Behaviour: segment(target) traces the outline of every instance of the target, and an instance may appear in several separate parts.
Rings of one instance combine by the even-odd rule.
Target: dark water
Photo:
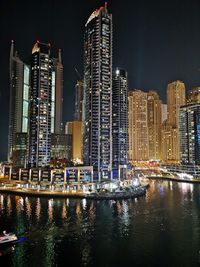
[[[23,197],[8,195],[0,195],[0,232],[7,229],[25,237],[25,241],[15,245],[14,249],[8,249],[0,252],[0,266],[38,267],[63,266],[113,266],[117,267],[138,266],[200,266],[200,185],[155,181],[152,181],[146,197],[137,200],[115,201],[97,201],[52,199]]]

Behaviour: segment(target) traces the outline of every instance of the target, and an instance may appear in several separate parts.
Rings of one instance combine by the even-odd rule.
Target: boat
[[[18,240],[18,238],[15,234],[11,233],[6,233],[6,230],[5,232],[4,230],[2,235],[0,235],[0,247],[13,244],[14,243]]]

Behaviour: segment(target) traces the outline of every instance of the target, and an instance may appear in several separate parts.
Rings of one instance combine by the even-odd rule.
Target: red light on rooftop
[[[102,5],[99,10],[100,11],[102,11],[104,8]]]
[[[51,47],[51,44],[50,43],[46,44],[50,47]]]
[[[39,43],[39,40],[35,41],[38,43]]]

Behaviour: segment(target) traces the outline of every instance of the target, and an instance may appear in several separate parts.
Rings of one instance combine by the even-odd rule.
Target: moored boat
[[[2,235],[0,235],[0,247],[13,244],[14,243],[18,240],[18,238],[15,234],[11,233],[6,233],[6,230],[5,232],[4,230]]]

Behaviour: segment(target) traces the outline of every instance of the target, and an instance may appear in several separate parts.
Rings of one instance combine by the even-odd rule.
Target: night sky
[[[157,90],[164,102],[166,99],[166,86],[168,82],[179,79],[184,81],[188,90],[200,84],[200,0],[171,0],[167,1],[133,0],[108,0],[108,9],[113,15],[113,59],[114,67],[118,66],[128,71],[129,89],[141,89],[147,91],[151,89]],[[83,42],[84,26],[92,11],[104,4],[104,1],[90,0],[36,0],[32,1],[0,0],[0,9],[1,40],[0,45],[1,62],[0,83],[0,160],[5,160],[7,156],[7,147],[9,96],[9,61],[10,41],[14,40],[16,49],[22,60],[28,62],[30,57],[32,48],[36,40],[43,42],[51,43],[52,55],[57,55],[58,49],[61,48],[64,68],[64,97],[63,122],[73,119],[74,105],[74,86],[78,77],[74,70],[75,66],[82,76],[83,68]]]

